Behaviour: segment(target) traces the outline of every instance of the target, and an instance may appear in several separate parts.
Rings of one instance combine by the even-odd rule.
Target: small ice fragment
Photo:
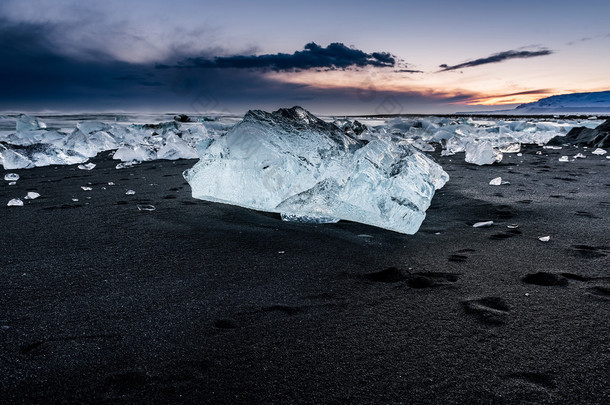
[[[9,186],[13,186],[17,184],[16,181],[13,181],[8,183]]]
[[[74,202],[78,202],[80,200],[77,198],[72,198],[73,203]]]
[[[440,232],[436,232],[435,235],[439,235],[442,233]]]
[[[501,185],[509,185],[512,184],[508,181],[502,181]]]
[[[516,157],[517,156],[520,157],[524,155],[521,153],[517,153]]]
[[[143,211],[154,211],[157,209],[152,205],[137,205],[138,210]]]
[[[278,251],[279,254],[283,254],[286,252],[284,251]]]
[[[489,182],[489,185],[496,186],[498,186],[502,184],[502,179],[501,177],[497,177],[493,179]]]
[[[81,186],[81,189],[85,191],[91,191],[92,189],[91,187],[85,186]]]
[[[336,223],[340,220],[339,218],[323,216],[319,216],[301,215],[295,214],[281,213],[281,220],[289,222],[310,223],[321,224]]]
[[[516,229],[520,226],[517,224],[510,224],[512,225],[508,225],[507,228],[512,229]]]
[[[373,238],[373,236],[368,234],[360,234],[356,236],[359,236],[357,237],[366,238]]]
[[[545,236],[543,237],[539,237],[538,239],[542,242],[548,242],[550,240],[550,236]]]
[[[591,153],[594,155],[604,155],[608,152],[607,151],[601,148],[597,148]]]
[[[23,198],[27,199],[31,199],[32,200],[37,198],[40,197],[40,194],[36,192],[28,192],[26,196]]]
[[[536,155],[542,155],[542,151],[538,151],[537,150]]]
[[[92,163],[88,163],[84,164],[78,165],[78,169],[85,170],[91,170],[96,167],[96,164]]]
[[[483,222],[478,222],[473,225],[474,228],[481,228],[486,227],[490,227],[495,223],[492,221],[485,221]]]
[[[6,175],[5,173],[4,180],[7,181],[11,181],[11,182],[19,180],[20,176],[16,173],[7,173]]]
[[[5,331],[10,329],[10,326],[6,325],[2,325],[1,328],[1,329]]]
[[[116,184],[113,182],[108,182],[109,187],[110,186],[114,186]]]
[[[116,169],[130,168],[137,164],[141,163],[140,161],[136,160],[130,160],[132,161],[122,162],[120,163],[115,166]]]
[[[530,294],[529,293],[525,293],[525,295],[527,298]]]
[[[559,162],[568,162],[569,160],[568,156],[562,156],[559,158]]]
[[[586,158],[586,156],[584,154],[580,153],[576,154],[574,157],[575,159],[580,158]]]
[[[127,190],[125,194],[128,195],[134,195],[136,192],[133,190]]]
[[[24,204],[22,200],[18,198],[13,198],[15,199],[11,199],[7,204],[7,206],[23,206]]]
[[[543,147],[544,149],[559,150],[563,148],[560,146],[553,146],[547,145]]]

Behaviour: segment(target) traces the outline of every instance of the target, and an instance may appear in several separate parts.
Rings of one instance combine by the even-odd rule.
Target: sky
[[[555,94],[610,90],[610,27],[607,23],[610,7],[608,0],[491,2],[474,0],[450,1],[318,1],[298,2],[267,0],[218,2],[195,0],[160,1],[142,0],[3,0],[0,4],[0,111],[63,111],[67,112],[124,111],[177,112],[188,114],[225,113],[240,114],[250,109],[271,110],[299,105],[317,114],[378,114],[443,113],[505,109]]]

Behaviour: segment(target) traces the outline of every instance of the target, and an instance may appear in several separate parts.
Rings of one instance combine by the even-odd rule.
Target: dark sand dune
[[[282,222],[277,215],[195,200],[180,173],[195,161],[146,163],[130,169],[117,170],[104,156],[92,172],[66,167],[21,170],[17,186],[0,185],[0,402],[5,403],[279,403],[413,403],[424,404],[505,403],[602,404],[610,402],[610,232],[610,161],[599,155],[566,163],[557,162],[560,155],[574,155],[584,149],[545,150],[529,146],[521,157],[508,154],[500,165],[477,167],[465,164],[462,156],[438,158],[452,179],[435,197],[422,228],[416,235],[407,236],[355,223],[308,225]],[[24,196],[29,189],[42,195],[20,207],[5,207],[8,199]],[[499,175],[511,185],[488,186],[489,180]],[[472,228],[472,223],[493,220],[491,228]],[[140,211],[137,206],[154,205],[156,211]],[[546,244],[537,238],[551,235]]]

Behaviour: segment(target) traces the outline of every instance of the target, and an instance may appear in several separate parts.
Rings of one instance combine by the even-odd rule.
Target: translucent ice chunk
[[[559,162],[569,162],[569,157],[567,156],[562,156],[559,158]]]
[[[89,171],[96,167],[96,164],[92,163],[88,163],[84,164],[78,165],[78,169],[85,170]]]
[[[491,227],[494,223],[494,221],[485,221],[483,222],[478,222],[474,224],[473,225],[474,228],[476,228]]]
[[[25,199],[32,200],[37,198],[40,197],[40,194],[36,192],[31,192],[31,191],[27,193],[27,195],[23,198]]]
[[[21,132],[28,131],[43,129],[47,127],[45,123],[35,118],[25,114],[21,114],[17,119],[16,128],[17,132]]]
[[[81,189],[85,191],[91,191],[92,189],[92,187],[85,186],[81,186]]]
[[[101,131],[107,131],[111,130],[111,126],[105,123],[97,121],[86,121],[77,123],[77,127],[83,134],[90,134]]]
[[[34,166],[33,162],[27,157],[20,153],[12,149],[5,148],[0,143],[0,160],[3,165],[5,170],[20,169],[30,168]]]
[[[465,152],[465,162],[472,163],[478,165],[486,165],[495,163],[501,161],[503,156],[501,152],[494,148],[490,142],[485,141],[480,143],[474,142],[470,142],[466,145]]]
[[[498,186],[502,184],[502,178],[500,177],[499,177],[492,179],[489,183],[489,185],[496,186]]]
[[[537,238],[542,242],[546,242],[550,241],[551,237],[549,236],[545,236]]]
[[[136,193],[135,191],[130,189],[131,190],[127,190],[125,194],[128,195],[135,195]]]
[[[335,125],[323,121],[299,107],[272,112],[249,111],[241,122],[200,152],[201,159],[193,168],[185,172],[185,177],[190,184],[195,198],[238,205],[249,208],[280,213],[286,217],[336,218],[350,220],[405,233],[413,234],[419,229],[435,191],[443,186],[448,179],[448,175],[426,155],[409,145],[402,145],[382,137],[366,143],[345,133]]]
[[[6,175],[5,173],[4,180],[7,181],[15,181],[19,180],[20,177],[19,174],[15,173],[7,173]]]
[[[18,198],[13,198],[15,199],[11,199],[7,204],[7,206],[23,206],[24,204],[22,200]]]
[[[138,210],[143,211],[154,211],[156,210],[155,206],[151,205],[137,205]]]
[[[136,160],[131,160],[133,161],[122,162],[117,164],[115,168],[118,169],[129,168],[141,163],[140,161]]]
[[[114,154],[113,159],[120,160],[124,162],[133,161],[148,161],[156,159],[157,155],[155,151],[154,147],[146,145],[124,145],[119,148]]]
[[[595,150],[591,152],[594,155],[604,155],[608,152],[607,151],[601,148],[596,148]]]
[[[181,159],[192,159],[198,157],[197,151],[175,134],[172,134],[167,137],[165,145],[157,151],[157,158],[160,159],[172,160]]]

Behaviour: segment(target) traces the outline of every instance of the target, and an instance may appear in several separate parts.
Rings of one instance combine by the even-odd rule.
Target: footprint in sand
[[[500,325],[505,323],[509,313],[510,308],[506,302],[500,297],[486,297],[482,298],[474,299],[464,301],[463,305],[466,312],[474,316],[482,323],[490,325]]]
[[[464,262],[468,259],[468,256],[464,255],[457,254],[453,254],[448,257],[448,261],[453,262],[459,263]]]
[[[409,287],[417,289],[439,287],[449,285],[458,281],[458,274],[441,272],[404,272],[394,267],[391,267],[384,270],[377,272],[365,274],[362,277],[367,280],[375,282],[390,283],[395,283],[405,281]]]
[[[556,388],[556,383],[554,377],[550,373],[532,372],[520,372],[506,375],[507,378],[523,383],[529,384],[545,390],[551,390]]]
[[[538,272],[536,273],[529,274],[522,278],[522,281],[528,284],[531,284],[543,286],[560,286],[564,287],[568,285],[568,280],[563,276],[559,274],[550,273],[546,272]]]
[[[595,258],[606,257],[609,252],[610,252],[610,248],[606,246],[600,246],[594,247],[596,246],[582,245],[572,245],[572,253],[577,256],[589,259]]]

